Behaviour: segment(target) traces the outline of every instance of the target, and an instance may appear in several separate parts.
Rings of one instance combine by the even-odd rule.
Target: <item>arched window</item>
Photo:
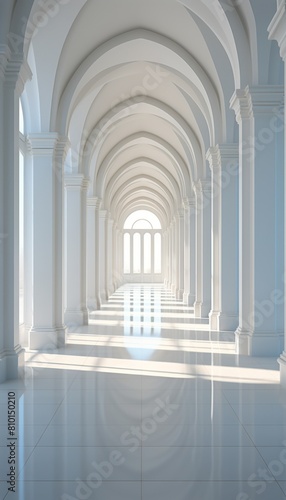
[[[158,217],[150,211],[146,210],[138,210],[127,216],[124,226],[124,241],[123,246],[124,260],[124,273],[126,281],[149,282],[160,282],[162,278],[162,246],[161,223]]]

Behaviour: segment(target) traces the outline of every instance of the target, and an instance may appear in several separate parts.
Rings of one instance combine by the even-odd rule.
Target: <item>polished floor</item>
[[[161,285],[126,285],[115,293],[101,311],[91,314],[89,326],[70,330],[67,346],[59,351],[47,353],[27,353],[26,382],[11,382],[0,385],[0,499],[29,500],[228,500],[281,500],[286,498],[286,398],[279,386],[279,371],[276,359],[242,358],[235,355],[233,334],[210,332],[207,321],[195,320],[192,309],[179,302]],[[8,455],[7,400],[9,390],[16,392],[16,493],[7,492]]]

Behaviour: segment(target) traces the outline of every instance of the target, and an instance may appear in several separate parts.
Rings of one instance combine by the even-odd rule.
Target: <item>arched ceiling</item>
[[[27,116],[28,132],[37,133],[55,131],[69,138],[71,145],[66,167],[67,172],[82,172],[90,181],[88,196],[102,198],[103,206],[120,225],[132,209],[141,208],[153,210],[166,227],[185,199],[192,196],[193,184],[209,176],[205,158],[207,149],[219,143],[234,142],[236,135],[234,113],[229,108],[229,100],[235,89],[267,82],[269,67],[274,68],[273,59],[277,55],[267,37],[266,26],[274,15],[277,0],[143,0],[41,0],[18,0],[8,13],[15,33],[26,29],[23,50],[33,73],[32,81],[27,83],[23,102]],[[263,55],[259,50],[260,44],[263,48]]]

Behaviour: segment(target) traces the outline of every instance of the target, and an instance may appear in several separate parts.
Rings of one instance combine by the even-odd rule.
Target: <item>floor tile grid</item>
[[[279,483],[279,479],[276,479],[276,478],[272,473],[267,462],[259,449],[260,447],[256,445],[250,434],[247,429],[247,424],[244,424],[240,418],[239,413],[240,412],[235,411],[235,407],[234,409],[231,404],[230,404],[239,421],[242,426],[242,427],[247,434],[249,438],[252,442],[254,447],[261,458],[264,462],[266,467],[273,479],[273,483],[275,483],[279,488],[286,498],[286,493],[283,489],[282,485],[280,484]],[[253,475],[254,474],[258,471],[253,471]]]

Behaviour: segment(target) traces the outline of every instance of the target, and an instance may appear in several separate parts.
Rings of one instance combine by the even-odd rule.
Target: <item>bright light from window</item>
[[[139,229],[139,227],[134,227],[134,226],[137,222],[144,223],[148,222],[150,226],[146,227],[146,226],[142,227],[142,229],[150,228],[157,229],[161,229],[161,225],[160,221],[156,215],[151,212],[147,210],[137,210],[128,216],[126,220],[124,225],[124,229]]]
[[[152,226],[149,221],[142,219],[137,221],[133,224],[132,229],[152,229]]]

